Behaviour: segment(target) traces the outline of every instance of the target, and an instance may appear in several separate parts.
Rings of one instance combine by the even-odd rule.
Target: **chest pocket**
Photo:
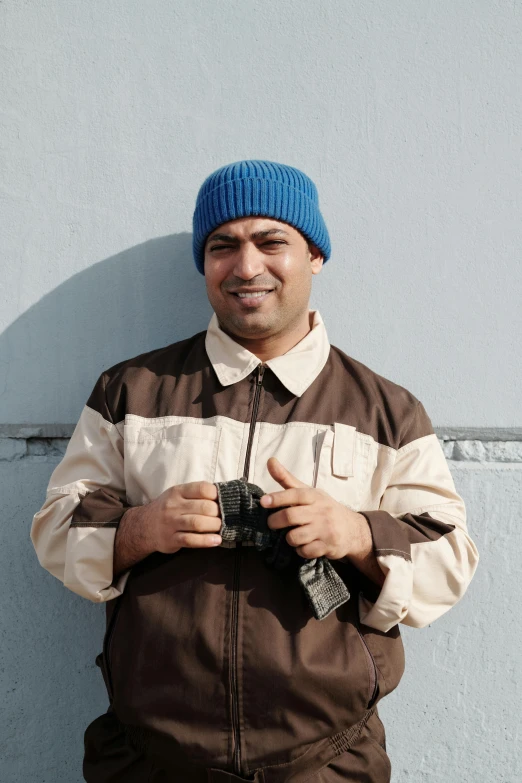
[[[365,436],[357,432],[356,427],[335,422],[331,429],[318,433],[317,437],[314,486],[324,490],[337,500],[349,506],[355,510],[359,510],[359,505],[363,496],[368,478],[369,467],[368,460],[370,445]]]
[[[221,427],[210,424],[186,422],[158,425],[145,425],[133,421],[124,425],[124,468],[127,493],[130,503],[141,504],[153,500],[169,487],[194,481],[214,481],[221,431]]]

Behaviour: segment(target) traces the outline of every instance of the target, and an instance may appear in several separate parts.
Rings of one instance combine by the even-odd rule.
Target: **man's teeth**
[[[258,297],[266,295],[270,291],[261,291],[259,292],[239,293],[237,293],[238,296],[242,298],[249,297]]]

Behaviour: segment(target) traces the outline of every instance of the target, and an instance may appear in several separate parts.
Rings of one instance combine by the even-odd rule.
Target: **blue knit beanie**
[[[193,219],[193,254],[198,271],[204,275],[204,246],[206,238],[217,226],[234,219],[247,216],[266,216],[290,224],[321,250],[325,263],[330,256],[330,241],[327,229],[319,209],[317,188],[310,178],[297,168],[269,161],[257,160],[243,160],[221,167],[206,178],[198,193]]]

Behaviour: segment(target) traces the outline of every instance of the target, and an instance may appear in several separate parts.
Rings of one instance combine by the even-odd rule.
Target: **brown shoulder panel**
[[[423,408],[417,410],[419,400],[405,388],[378,374],[362,363],[349,356],[332,344],[328,360],[320,374],[300,398],[293,397],[274,377],[272,373],[265,373],[265,404],[261,412],[263,420],[281,423],[294,420],[326,424],[337,422],[355,426],[359,432],[370,435],[375,441],[396,449],[417,437],[434,432]]]
[[[86,405],[100,413],[105,420],[114,423],[111,412],[109,410],[107,403],[105,391],[106,387],[107,375],[104,370],[97,380],[86,403]]]
[[[421,402],[419,400],[412,415],[409,420],[405,422],[401,436],[399,446],[402,447],[415,440],[426,435],[434,434],[434,430],[430,418]]]
[[[222,415],[244,423],[249,420],[254,389],[254,372],[239,382],[225,386],[220,384],[205,349],[206,330],[185,339],[118,363],[103,373],[88,402],[107,419],[115,423],[123,420],[128,413],[150,418],[175,415],[202,418]],[[417,438],[433,432],[429,418],[417,398],[408,390],[377,373],[332,345],[329,357],[322,371],[300,398],[292,394],[268,367],[265,373],[259,403],[258,420],[276,424],[299,421],[326,426],[336,422],[355,426],[359,432],[370,435],[375,441],[396,449]]]
[[[193,388],[196,382],[201,388],[205,374],[209,374],[211,367],[204,346],[205,330],[183,340],[168,345],[136,356],[119,363],[105,371],[108,378],[106,389],[107,403],[115,423],[123,420],[128,413],[150,418],[172,415],[202,415],[188,412],[190,405],[187,384]]]

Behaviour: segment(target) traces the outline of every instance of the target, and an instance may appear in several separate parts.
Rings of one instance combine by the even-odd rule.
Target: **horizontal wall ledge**
[[[447,459],[452,461],[490,463],[522,463],[522,428],[508,428],[434,427],[435,431]],[[0,460],[9,462],[25,459],[38,461],[59,460],[64,454],[75,424],[52,423],[40,424],[0,424]]]
[[[503,428],[499,427],[433,427],[440,440],[459,441],[463,440],[482,441],[499,441],[503,442],[512,441],[522,441],[522,427]],[[0,423],[0,438],[70,438],[76,424],[56,423],[35,424],[25,423]]]
[[[497,442],[522,441],[522,427],[503,428],[499,427],[433,427],[439,438],[444,441],[478,441]]]
[[[2,423],[0,426],[0,438],[20,438],[24,439],[35,438],[70,438],[76,425],[72,424],[57,423],[35,424],[13,423],[12,424]]]

